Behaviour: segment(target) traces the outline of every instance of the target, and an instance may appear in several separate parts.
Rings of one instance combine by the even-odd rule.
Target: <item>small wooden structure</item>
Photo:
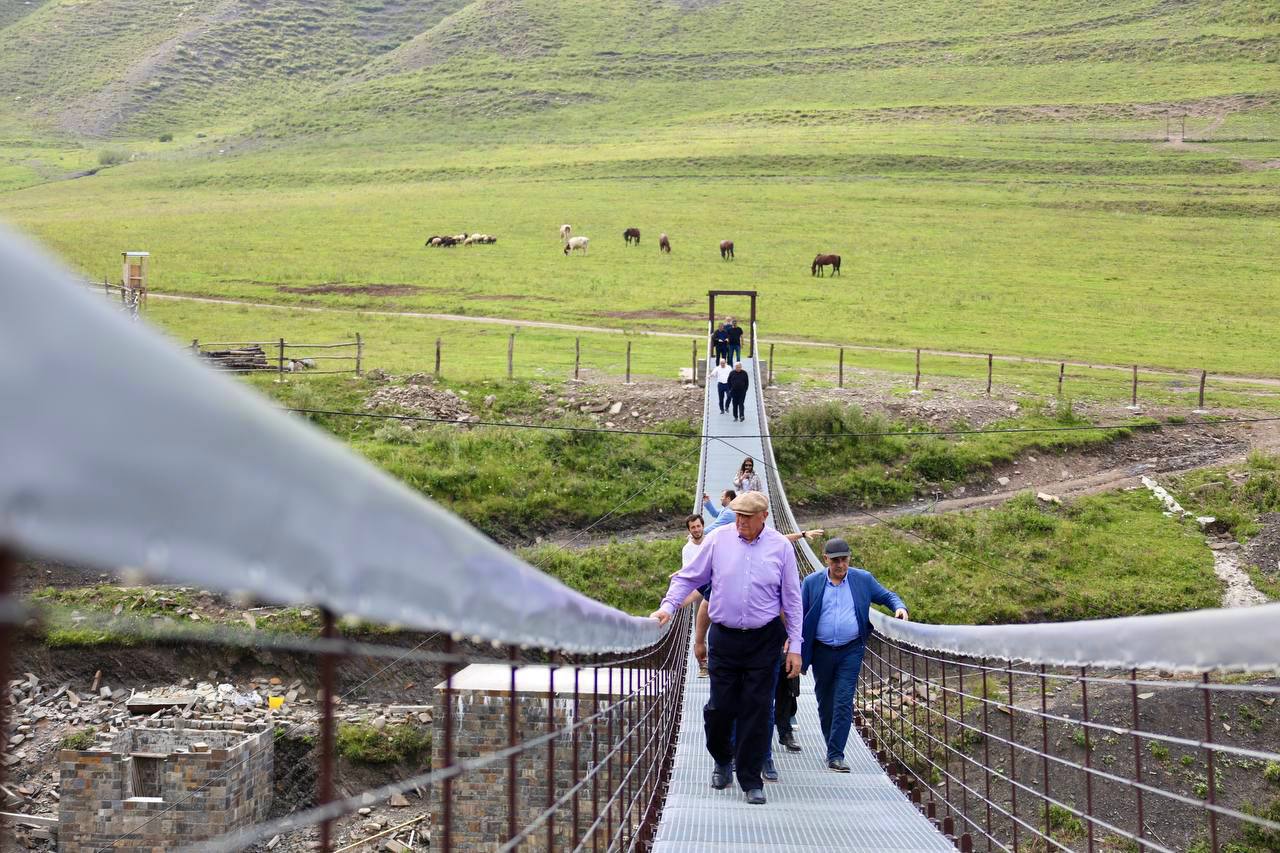
[[[123,264],[121,285],[128,290],[136,291],[135,298],[138,303],[144,304],[147,290],[147,277],[150,252],[130,251],[122,252]]]

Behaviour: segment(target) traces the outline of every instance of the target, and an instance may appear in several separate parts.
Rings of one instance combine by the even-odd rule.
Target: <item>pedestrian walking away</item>
[[[712,379],[717,383],[719,410],[721,414],[728,411],[730,400],[730,391],[729,380],[732,369],[723,357],[713,369]]]
[[[731,502],[737,497],[737,493],[731,489],[726,489],[721,496],[721,509],[716,509],[711,502],[709,495],[703,494],[703,510],[712,515],[714,520],[711,525],[707,526],[704,535],[708,534],[736,520],[736,514],[730,507]]]
[[[754,470],[754,461],[751,457],[747,457],[743,461],[738,472],[733,479],[733,484],[740,493],[751,491],[762,491],[759,477]]]
[[[849,566],[850,548],[844,539],[836,538],[826,542],[823,553],[826,571],[810,574],[802,583],[803,621],[802,671],[813,670],[821,729],[826,742],[828,768],[838,772],[850,772],[844,753],[852,721],[852,705],[867,640],[872,632],[869,611],[872,603],[890,608],[897,619],[908,620],[908,611],[900,597],[880,584],[870,572]]]
[[[741,327],[737,325],[733,318],[729,318],[726,330],[728,337],[728,361],[731,363],[738,360],[741,360],[742,354],[741,344],[744,331]]]
[[[797,674],[802,661],[802,609],[794,546],[779,532],[766,526],[768,499],[762,492],[747,492],[729,504],[736,515],[734,528],[722,528],[707,536],[695,559],[672,578],[665,598],[652,616],[665,626],[693,589],[710,582],[708,653],[711,698],[703,714],[708,750],[715,764],[711,784],[718,790],[728,786],[734,772],[749,804],[765,804],[762,768],[771,737],[769,726],[779,650],[788,643],[787,677]]]
[[[750,386],[750,377],[739,360],[730,374],[728,381],[730,392],[733,417],[735,421],[745,421],[745,414],[744,405],[745,397]]]

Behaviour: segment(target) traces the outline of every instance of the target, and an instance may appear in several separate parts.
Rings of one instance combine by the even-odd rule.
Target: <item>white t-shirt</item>
[[[695,543],[690,538],[682,548],[682,567],[688,565],[692,559],[696,556],[700,547],[701,543]]]
[[[719,365],[713,369],[713,374],[717,383],[727,383],[732,369],[730,366],[726,365],[721,366]]]

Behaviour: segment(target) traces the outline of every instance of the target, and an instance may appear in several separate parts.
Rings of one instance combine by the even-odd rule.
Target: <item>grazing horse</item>
[[[668,236],[665,232],[660,234],[659,239],[659,244],[660,252],[669,253],[671,252],[671,245]]]
[[[589,237],[581,236],[571,238],[565,243],[564,250],[564,255],[569,255],[571,251],[580,251],[585,255],[587,254],[589,242]]]
[[[637,228],[632,227],[626,229],[624,232],[624,239],[627,245],[631,245],[633,243],[638,246],[640,241],[641,231]]]
[[[567,242],[571,235],[572,229],[570,224],[563,224],[560,228],[560,234],[562,242]]]
[[[734,244],[732,240],[722,240],[719,247],[722,260],[732,260],[734,257]]]
[[[833,267],[833,275],[837,275],[840,273],[841,259],[840,255],[830,254],[820,254],[815,257],[811,269],[811,274],[821,277],[824,273],[824,267],[829,265]]]

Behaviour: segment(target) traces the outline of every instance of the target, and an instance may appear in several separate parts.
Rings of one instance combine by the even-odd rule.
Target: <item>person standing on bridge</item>
[[[779,532],[767,526],[768,498],[761,492],[750,492],[736,498],[730,505],[736,515],[734,530],[723,529],[707,536],[696,557],[671,579],[667,594],[652,617],[665,626],[693,589],[710,582],[708,655],[711,698],[704,712],[707,747],[715,762],[711,786],[719,791],[729,785],[734,771],[749,804],[765,804],[762,770],[771,735],[769,725],[779,650],[788,642],[787,677],[797,674],[800,664],[802,611],[795,553],[791,543]]]
[[[719,410],[722,415],[728,411],[730,401],[729,386],[728,382],[732,369],[726,360],[721,358],[712,373],[712,378],[717,384]]]
[[[713,522],[706,528],[704,536],[709,534],[719,528],[735,521],[736,514],[730,506],[732,501],[737,497],[737,493],[731,489],[727,489],[721,495],[721,509],[717,510],[712,504],[708,494],[703,493],[703,510],[713,516]]]
[[[901,598],[880,584],[870,572],[849,566],[850,548],[845,540],[836,537],[825,544],[824,553],[827,571],[811,573],[802,583],[803,619],[803,672],[812,666],[822,734],[826,740],[828,768],[837,772],[851,772],[843,754],[852,722],[852,706],[866,641],[872,632],[868,609],[872,603],[891,608],[896,618],[906,620],[909,612]]]
[[[738,326],[733,318],[728,318],[726,329],[728,337],[728,361],[733,362],[741,359],[742,355],[742,350],[741,345],[744,332],[742,328]]]
[[[738,472],[733,479],[733,484],[740,492],[755,491],[762,491],[759,477],[754,470],[754,459],[748,455],[743,461]]]
[[[715,329],[712,335],[713,350],[717,361],[723,359],[727,361],[729,353],[729,345],[728,322]]]
[[[743,367],[741,361],[737,361],[728,381],[733,415],[735,421],[740,422],[745,421],[745,413],[744,406],[745,398],[750,386],[750,377]]]

